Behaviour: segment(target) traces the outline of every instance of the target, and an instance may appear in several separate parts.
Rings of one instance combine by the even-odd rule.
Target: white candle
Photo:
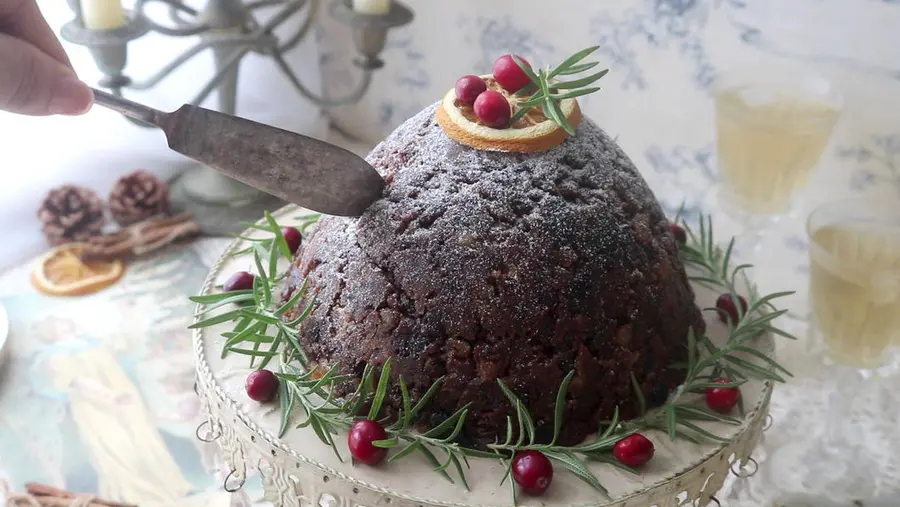
[[[369,15],[382,15],[387,14],[390,10],[391,0],[353,0],[352,2],[353,10],[358,13]]]
[[[120,0],[81,0],[81,10],[83,22],[86,28],[93,30],[112,30],[120,27],[124,25],[126,20],[125,13]]]

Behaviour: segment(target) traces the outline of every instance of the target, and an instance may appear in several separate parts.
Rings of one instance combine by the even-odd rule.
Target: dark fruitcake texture
[[[596,430],[618,405],[623,417],[636,416],[638,404],[629,379],[633,372],[651,406],[658,406],[683,379],[683,372],[667,367],[686,358],[686,336],[691,325],[702,331],[703,322],[662,209],[633,164],[609,137],[593,123],[585,119],[575,136],[549,152],[530,155],[477,151],[450,140],[434,120],[434,105],[407,121],[372,152],[368,159],[387,181],[385,196],[359,218],[324,217],[310,240],[302,246],[291,269],[288,294],[307,276],[320,304],[301,326],[302,344],[312,359],[360,374],[367,363],[377,367],[393,356],[393,380],[402,375],[416,399],[439,377],[445,377],[442,389],[421,414],[420,424],[433,426],[465,404],[471,404],[463,437],[467,443],[481,445],[504,438],[510,406],[496,384],[499,378],[524,400],[544,440],[552,433],[555,395],[566,374],[576,371],[567,399],[562,443],[575,444]],[[390,410],[400,406],[399,388],[387,400]]]

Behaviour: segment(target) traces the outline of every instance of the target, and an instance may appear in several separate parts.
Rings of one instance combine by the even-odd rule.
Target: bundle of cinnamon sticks
[[[135,505],[109,501],[96,498],[89,494],[82,494],[74,493],[49,486],[35,483],[28,483],[26,486],[27,497],[28,495],[42,507],[138,507]],[[24,495],[20,495],[19,498],[13,498],[9,505],[14,506],[24,506],[35,505],[27,500],[21,499]]]

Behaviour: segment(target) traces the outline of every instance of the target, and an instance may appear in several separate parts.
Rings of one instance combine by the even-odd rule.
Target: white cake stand
[[[505,471],[498,462],[488,459],[470,459],[471,469],[466,472],[471,490],[449,483],[431,470],[432,466],[416,453],[382,467],[352,466],[348,459],[341,463],[329,447],[320,442],[311,429],[290,429],[282,439],[277,437],[280,420],[277,404],[260,405],[247,397],[243,387],[249,364],[248,357],[231,354],[222,360],[223,332],[231,329],[226,326],[214,326],[194,331],[193,339],[197,362],[197,391],[208,418],[197,430],[198,439],[217,442],[231,471],[224,484],[225,490],[236,491],[255,468],[262,476],[266,498],[278,507],[369,507],[387,505],[398,507],[508,507],[513,504],[509,484],[498,486]],[[751,381],[741,387],[746,414],[741,426],[712,423],[700,425],[729,441],[699,444],[679,440],[674,442],[661,432],[644,433],[655,443],[656,455],[637,477],[607,464],[591,463],[590,467],[613,498],[606,498],[565,470],[557,470],[552,487],[540,499],[519,495],[519,504],[536,506],[675,507],[697,502],[700,506],[718,502],[714,497],[733,468],[746,463],[763,429],[772,390],[771,382]],[[252,263],[250,255],[233,257],[233,253],[248,246],[244,240],[234,241],[212,268],[201,291],[206,294],[237,270],[250,270]],[[275,215],[281,225],[292,225],[306,211],[289,205]],[[707,319],[708,333],[714,343],[725,340],[726,327],[716,319]],[[716,294],[699,285],[694,287],[700,308],[713,306]],[[770,356],[775,352],[771,335],[758,337],[755,346]]]

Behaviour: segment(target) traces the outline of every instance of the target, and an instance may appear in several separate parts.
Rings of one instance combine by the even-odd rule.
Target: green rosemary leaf
[[[576,90],[569,92],[561,94],[555,94],[551,96],[555,100],[563,100],[570,99],[590,94],[600,90],[599,86],[594,88],[585,88],[580,90]]]
[[[609,494],[605,487],[601,484],[595,475],[588,469],[584,463],[575,456],[569,453],[556,451],[544,451],[545,456],[551,460],[559,464],[571,472],[577,477],[591,486],[609,499]]]
[[[501,478],[500,485],[501,487],[511,475],[512,469],[512,460],[503,460],[501,457],[501,461],[505,466],[506,470],[504,476]],[[514,502],[514,506],[517,506],[518,504]],[[515,485],[514,490],[515,492]]]
[[[530,80],[536,85],[541,86],[541,81],[535,73],[534,73],[533,69],[517,56],[512,56],[513,61],[517,64]]]
[[[461,432],[466,421],[468,410],[464,410],[459,416],[451,434],[446,437],[442,441],[445,443],[450,444],[454,442]]]
[[[561,72],[571,69],[573,65],[577,64],[596,51],[601,46],[593,46],[577,52],[567,58],[552,71],[549,73],[548,78],[552,78]]]
[[[722,442],[728,442],[728,439],[720,437],[688,421],[682,420],[678,422],[679,424],[711,440]]]
[[[261,358],[277,356],[277,353],[249,349],[237,348],[233,347],[228,349],[229,352],[231,352],[252,357],[257,357]]]
[[[458,477],[466,490],[470,492],[470,487],[467,480],[465,473],[459,459],[455,453],[448,453],[453,464],[457,472]],[[463,456],[465,460],[465,456],[463,455]]]
[[[606,453],[596,453],[587,455],[591,460],[609,464],[618,468],[625,471],[635,475],[640,475],[640,472],[636,469],[632,467],[626,465],[620,462],[612,456]]]
[[[797,337],[772,325],[764,325],[764,330],[773,334],[789,339],[793,340],[797,340]]]
[[[318,302],[314,296],[308,303],[302,312],[293,320],[288,322],[287,325],[290,327],[295,327],[305,320],[315,308]]]
[[[694,365],[696,365],[697,346],[696,337],[693,326],[689,328],[687,337],[688,355],[688,370],[693,370]]]
[[[711,285],[713,287],[721,287],[723,286],[722,282],[713,278],[706,277],[693,275],[689,275],[688,278],[691,281],[703,283]]]
[[[752,304],[748,307],[747,313],[753,314],[759,312],[764,306],[768,306],[773,300],[793,295],[796,292],[792,291],[783,291],[770,294],[758,299]]]
[[[296,290],[292,295],[290,299],[277,309],[274,313],[279,316],[283,315],[285,313],[294,307],[305,295],[307,284],[308,278],[304,278],[304,281],[299,289]]]
[[[237,309],[228,312],[222,313],[194,323],[189,326],[189,329],[196,329],[208,327],[226,322],[232,321],[239,317],[243,316],[242,309]]]
[[[202,311],[201,311],[196,314],[198,316],[205,315],[219,308],[232,304],[238,304],[245,303],[255,300],[252,291],[241,291],[245,293],[237,295],[232,295],[217,302],[212,304],[206,304]]]
[[[258,305],[268,307],[271,302],[272,291],[268,279],[269,276],[263,268],[261,257],[268,255],[260,246],[253,256],[257,271],[257,276],[254,277],[254,293],[261,294],[260,301],[257,302]],[[258,247],[260,245],[254,245],[254,247]]]
[[[247,308],[243,308],[237,311],[242,315],[249,317],[258,321],[263,322],[270,325],[276,325],[282,322],[278,318],[271,315],[267,315]]]
[[[533,443],[535,438],[534,424],[528,411],[520,399],[499,379],[498,380],[501,390],[510,402],[516,413],[520,431],[519,435],[520,445],[525,438],[529,443]]]
[[[667,404],[665,407],[666,422],[669,438],[674,441],[676,439],[677,433],[676,431],[678,422],[675,409],[675,405]]]
[[[461,448],[460,451],[466,456],[481,458],[497,459],[499,455],[495,452],[483,451],[475,449],[467,448]]]
[[[429,388],[412,409],[409,416],[411,421],[427,404],[438,391],[443,383],[444,377],[439,377]]]
[[[280,415],[280,424],[278,434],[279,438],[283,437],[287,430],[294,404],[294,393],[289,383],[281,380],[278,387],[279,393]]]
[[[793,377],[792,373],[782,366],[774,359],[766,355],[757,349],[752,347],[742,346],[737,346],[733,349],[753,356],[768,364],[774,371],[780,371],[789,377]]]
[[[694,393],[704,393],[706,389],[715,388],[721,388],[738,387],[746,383],[746,380],[743,379],[725,383],[707,382],[691,382],[690,387],[685,389],[687,392]]]
[[[609,437],[618,425],[619,417],[619,409],[617,405],[614,409],[613,416],[609,424],[604,432],[598,436],[598,439],[605,439]]]
[[[441,463],[430,449],[426,445],[422,445],[417,448],[426,458],[433,466],[433,471],[440,473],[442,476],[452,484],[455,483],[451,476],[442,467]]]
[[[539,92],[534,95],[523,101],[519,101],[516,105],[521,108],[529,108],[540,105],[544,102],[545,98],[543,92]]]
[[[269,212],[265,211],[264,213],[265,217],[275,236],[275,242],[280,252],[285,258],[290,259],[292,258],[291,252],[283,235],[280,226]]]
[[[727,276],[729,266],[731,259],[732,254],[735,243],[735,238],[731,238],[724,254],[723,260],[721,264],[721,269],[720,276]]]
[[[243,298],[252,299],[252,294],[252,290],[235,290],[237,291],[224,292],[213,294],[198,296],[192,296],[188,298],[191,302],[204,305],[217,304],[228,304],[224,301],[232,302],[230,300],[234,299],[234,302],[240,302],[244,300]],[[251,296],[250,298],[246,296]]]
[[[512,445],[514,435],[513,430],[512,418],[508,416],[507,419],[507,430],[506,437],[503,447],[508,447]]]
[[[569,89],[582,88],[595,82],[602,78],[608,73],[608,69],[604,70],[582,78],[570,81],[555,82],[550,85],[553,89]]]
[[[740,420],[711,410],[707,408],[695,405],[683,404],[672,405],[679,416],[681,416],[680,420],[686,419],[692,419],[708,421],[717,421],[733,425],[737,425],[742,424]]]
[[[248,229],[252,229],[266,232],[273,233],[274,231],[268,226],[252,222],[241,221],[239,224],[241,226]]]
[[[545,112],[549,111],[551,118],[556,122],[571,136],[575,136],[576,132],[575,131],[562,112],[558,103],[551,99],[547,99],[544,104],[544,108]]]
[[[631,372],[630,375],[632,387],[638,402],[639,411],[639,415],[643,416],[646,412],[647,408],[646,400],[640,385],[635,376],[633,372]]]
[[[385,362],[379,375],[379,379],[370,410],[367,418],[371,420],[376,420],[380,412],[389,387],[391,367],[391,358],[389,357]]]
[[[574,65],[567,69],[556,73],[555,76],[559,76],[570,75],[578,74],[591,69],[597,66],[600,62],[591,62],[587,63]]]
[[[574,377],[575,371],[571,370],[567,375],[562,382],[558,390],[554,408],[554,423],[553,436],[551,446],[556,444],[563,424],[563,420],[565,413],[566,401],[566,397],[570,383]]]
[[[425,432],[422,436],[426,438],[439,438],[452,428],[457,425],[458,421],[466,416],[469,405],[467,405],[458,410],[439,424]]]
[[[399,439],[395,436],[385,440],[377,440],[372,442],[373,447],[389,449],[396,447],[399,443]]]
[[[528,106],[524,107],[519,103],[519,109],[512,115],[508,124],[512,125],[520,119],[526,115],[532,106]]]
[[[275,337],[269,348],[269,352],[276,354],[271,357],[262,358],[264,359],[260,365],[260,368],[264,368],[268,365],[272,358],[278,354],[279,348],[283,340],[282,334],[280,331]]]
[[[419,448],[423,446],[421,441],[416,440],[404,446],[401,450],[394,454],[389,457],[388,462],[393,462],[398,460],[414,452]]]
[[[406,384],[401,374],[399,378],[402,402],[402,412],[401,416],[398,420],[397,424],[399,428],[407,428],[411,423],[412,412],[410,395]]]

